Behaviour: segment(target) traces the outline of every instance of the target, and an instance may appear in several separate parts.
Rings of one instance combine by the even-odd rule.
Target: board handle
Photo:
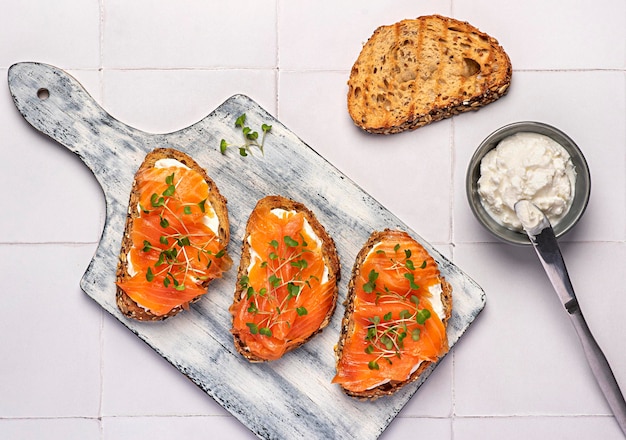
[[[107,113],[91,96],[76,79],[63,70],[47,64],[32,62],[23,62],[12,65],[8,71],[8,82],[11,95],[18,110],[33,127],[61,144],[79,156],[92,171],[101,184],[114,176],[109,174],[118,169],[122,161],[138,161],[150,147],[150,135],[123,124]]]

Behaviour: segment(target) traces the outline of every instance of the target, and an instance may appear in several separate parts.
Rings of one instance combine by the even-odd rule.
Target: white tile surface
[[[452,438],[451,429],[451,422],[449,419],[427,418],[406,418],[398,417],[393,422],[379,438],[382,440],[388,440],[400,438],[413,438],[417,437],[421,438],[442,439]]]
[[[441,363],[419,390],[401,411],[398,417],[405,418],[423,417],[448,418],[453,414],[453,376],[454,354],[452,351]]]
[[[623,439],[622,433],[612,417],[580,416],[582,417],[500,417],[478,418],[460,418],[453,422],[454,440],[473,440],[479,438],[485,440],[499,440],[505,438],[509,440],[543,439],[558,440],[580,440],[592,438],[607,440],[616,440]]]
[[[489,246],[459,245],[455,251],[455,262],[466,269],[485,290],[488,296],[488,303],[475,326],[469,331],[464,342],[455,348],[455,412],[459,415],[608,414],[608,408],[601,395],[586,363],[580,344],[563,308],[545,276],[541,271],[539,262],[531,249],[524,247],[513,247],[502,244],[494,244]],[[499,276],[494,277],[492,268],[497,265],[508,268],[500,271]]]
[[[306,0],[295,2],[284,1],[279,3],[279,26],[280,68],[287,70],[350,70],[362,46],[379,26],[388,25],[400,20],[436,13],[450,16],[450,3],[431,0],[416,2],[409,0],[395,1],[392,8],[386,3],[373,0],[342,2],[331,0]],[[321,57],[310,55],[324,53]]]
[[[103,329],[103,373],[102,412],[104,416],[170,416],[203,415],[226,416],[228,413],[194,384],[114,318],[106,316]]]
[[[626,24],[626,4],[617,0],[600,0],[596,1],[580,0],[572,2],[532,0],[521,2],[493,2],[488,0],[468,1],[453,2],[453,11],[456,18],[474,23],[479,29],[495,36],[507,51],[516,69],[522,70],[533,69],[620,69],[625,67],[626,43],[620,35]],[[597,19],[602,15],[603,20]]]
[[[164,1],[156,8],[151,0],[129,2],[122,0],[106,0],[104,4],[102,57],[104,66],[108,68],[192,68],[209,66],[219,68],[270,68],[276,66],[276,1],[262,1],[246,0],[235,2],[175,1]]]
[[[275,72],[271,70],[197,70],[105,70],[104,77],[103,105],[110,114],[126,124],[144,131],[155,133],[167,133],[179,130],[199,121],[234,94],[246,94],[272,114],[276,114],[276,101]],[[267,85],[260,89],[257,84]]]
[[[95,440],[100,438],[100,425],[99,421],[95,419],[75,418],[59,418],[55,419],[8,419],[0,420],[0,437],[5,439],[18,440],[47,439],[72,439]]]
[[[25,0],[20,2],[4,3],[3,12],[0,16],[0,27],[2,34],[2,48],[0,52],[0,67],[5,68],[17,62],[26,61],[34,61],[50,63],[68,68],[97,68],[100,63],[100,0],[60,0],[53,2],[37,0]]]
[[[197,122],[234,93],[244,93],[254,99],[323,156],[454,261],[486,290],[487,306],[469,331],[383,434],[384,439],[424,436],[438,439],[623,438],[587,366],[574,331],[531,250],[498,244],[472,217],[465,197],[464,182],[467,163],[480,141],[499,126],[519,120],[540,120],[562,129],[576,141],[587,157],[592,173],[592,194],[587,212],[578,226],[562,240],[565,258],[588,323],[611,363],[618,381],[626,389],[626,324],[623,318],[626,245],[626,2],[615,0],[497,2],[493,0],[397,1],[392,6],[378,1],[280,0],[225,2],[206,1],[30,0],[7,3],[0,18],[0,76],[16,61],[43,61],[70,71],[106,110],[123,122],[149,132],[171,132]],[[81,292],[79,283],[101,233],[105,214],[104,200],[99,185],[78,158],[53,141],[36,133],[15,109],[6,85],[0,92],[0,189],[0,261],[2,318],[0,328],[0,438],[78,438],[103,440],[143,438],[254,438],[250,431]],[[497,38],[514,61],[513,85],[508,96],[478,111],[395,136],[368,136],[355,127],[346,111],[347,76],[361,46],[379,25],[434,12],[466,20]]]
[[[86,268],[95,249],[94,245],[6,245],[0,245],[0,265],[3,269],[3,284],[0,307],[4,312],[0,324],[0,331],[3,336],[0,345],[0,418],[59,417],[97,417],[99,412],[101,384],[100,370],[101,358],[101,309],[79,289],[77,282]]]
[[[138,418],[118,417],[110,418],[106,416],[103,420],[103,440],[134,440],[140,438],[148,438],[156,440],[169,440],[176,438],[191,440],[198,440],[210,438],[226,438],[234,440],[248,440],[257,438],[241,424],[231,417],[146,417]]]

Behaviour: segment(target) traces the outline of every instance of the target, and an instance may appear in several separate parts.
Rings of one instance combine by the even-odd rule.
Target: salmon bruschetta
[[[280,358],[287,352],[301,346],[326,326],[335,310],[340,272],[340,266],[334,242],[312,212],[301,203],[279,196],[267,196],[259,201],[249,217],[243,241],[242,252],[233,304],[229,309],[232,316],[232,332],[236,349],[247,359],[252,362],[272,361]]]
[[[175,315],[206,293],[209,282],[231,267],[232,262],[226,251],[230,236],[226,200],[204,170],[190,156],[177,150],[159,147],[148,154],[136,174],[131,192],[127,218],[116,276],[116,302],[121,312],[127,317],[143,321],[157,321]]]
[[[337,356],[337,370],[332,382],[340,385],[346,394],[354,397],[372,399],[393,393],[408,383],[415,381],[428,366],[438,361],[448,350],[446,326],[452,307],[451,287],[441,275],[437,264],[426,249],[404,231],[386,230],[373,233],[358,255],[352,272],[339,342],[335,349]]]

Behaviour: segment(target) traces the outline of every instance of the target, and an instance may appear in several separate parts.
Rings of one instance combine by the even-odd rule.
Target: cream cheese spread
[[[181,162],[175,159],[171,158],[161,158],[156,161],[154,165],[154,168],[160,168],[177,167],[181,168],[190,169],[190,168]]]
[[[571,206],[575,191],[576,171],[570,156],[562,146],[549,137],[538,133],[520,132],[503,139],[496,147],[485,155],[480,164],[480,177],[478,181],[478,191],[483,207],[496,222],[512,230],[522,230],[522,225],[515,212],[514,205],[521,200],[528,200],[535,204],[548,218],[553,226],[557,224],[567,213]]]

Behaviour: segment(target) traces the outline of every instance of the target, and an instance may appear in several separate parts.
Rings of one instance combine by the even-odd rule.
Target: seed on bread
[[[432,15],[398,22],[392,25],[379,27],[365,44],[352,68],[348,84],[348,110],[355,124],[368,132],[388,134],[414,129],[465,111],[476,110],[498,99],[508,92],[512,74],[511,60],[496,40],[468,23],[437,15]]]

